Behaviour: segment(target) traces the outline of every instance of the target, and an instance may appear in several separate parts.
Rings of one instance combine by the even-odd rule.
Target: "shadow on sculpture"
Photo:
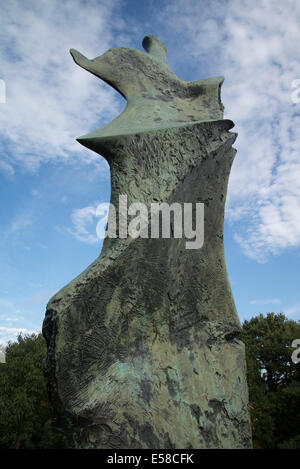
[[[251,431],[249,418],[244,345],[237,339],[241,329],[225,267],[223,237],[224,209],[228,179],[235,151],[232,147],[237,135],[228,131],[235,125],[229,120],[224,120],[220,92],[224,77],[215,77],[194,82],[179,80],[167,64],[165,46],[153,36],[146,36],[142,43],[147,53],[127,48],[112,49],[91,61],[75,50],[70,51],[76,63],[108,83],[126,98],[127,106],[120,116],[101,128],[78,139],[80,143],[105,157],[111,168],[111,203],[117,207],[119,195],[127,194],[128,203],[141,202],[149,207],[152,202],[205,203],[204,242],[202,249],[185,249],[185,238],[106,238],[100,256],[80,275],[49,300],[43,327],[48,349],[45,367],[50,403],[55,424],[67,434],[71,447],[79,448],[251,448]]]

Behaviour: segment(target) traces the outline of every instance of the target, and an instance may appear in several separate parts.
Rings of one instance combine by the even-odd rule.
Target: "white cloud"
[[[204,78],[203,73],[204,64],[212,74],[226,76],[222,91],[222,98],[225,105],[225,118],[233,119],[239,136],[235,144],[238,151],[231,173],[227,204],[227,216],[236,231],[235,239],[241,246],[246,255],[261,262],[267,261],[269,254],[278,254],[287,248],[300,247],[300,104],[292,104],[293,81],[300,78],[300,57],[299,52],[300,30],[300,3],[296,0],[287,0],[283,3],[272,0],[213,0],[200,7],[199,3],[192,0],[179,0],[175,2],[167,2],[166,8],[160,12],[161,22],[168,28],[165,34],[182,35],[186,40],[178,50],[181,56],[176,58],[181,63],[188,60],[195,63],[200,78]]]
[[[17,322],[24,319],[23,317],[9,317],[2,315],[0,315],[0,319],[6,322],[13,323],[13,322]]]
[[[0,298],[0,326],[4,326],[4,330],[9,330],[18,327],[16,330],[32,331],[31,330],[36,328],[36,324],[40,322],[35,311],[39,313],[44,310],[47,302],[55,292],[48,289],[48,291],[40,291],[30,297],[14,297],[12,300],[7,298]]]
[[[166,40],[170,56],[180,72],[183,64],[193,65],[199,79],[211,74],[226,76],[222,94],[225,107],[225,116],[234,120],[239,135],[235,145],[238,151],[231,174],[227,202],[227,216],[235,231],[235,238],[247,256],[265,262],[270,254],[278,254],[288,248],[298,248],[300,244],[300,137],[300,104],[292,103],[293,82],[300,78],[299,42],[300,38],[300,3],[296,0],[287,0],[283,3],[272,0],[213,0],[209,2],[189,0],[171,0],[161,5],[159,9],[153,4],[154,12],[163,26],[162,39]],[[101,161],[96,154],[78,145],[75,138],[111,120],[121,111],[122,102],[111,88],[74,64],[68,51],[72,46],[91,58],[101,54],[111,47],[130,46],[132,30],[137,36],[140,32],[138,23],[130,25],[119,17],[121,2],[117,0],[98,0],[64,2],[43,0],[11,0],[2,5],[0,24],[0,78],[6,83],[6,104],[0,105],[0,169],[13,178],[16,165],[20,164],[34,170],[41,162],[79,158],[86,163]],[[95,235],[87,236],[80,228],[77,234],[90,243],[96,243]],[[106,164],[100,167],[108,173]],[[177,48],[178,37],[182,38]]]
[[[16,341],[18,335],[20,334],[24,335],[31,334],[37,334],[40,332],[26,329],[27,328],[2,327],[0,325],[0,344],[4,346],[6,346],[9,340],[13,342]]]
[[[0,22],[0,78],[4,80],[6,85],[6,104],[1,104],[0,109],[1,160],[0,169],[13,176],[15,166],[19,164],[33,170],[37,168],[41,162],[58,159],[67,159],[75,156],[85,159],[86,163],[99,160],[98,156],[79,145],[75,139],[86,132],[98,127],[103,119],[109,120],[120,112],[121,102],[114,91],[100,80],[75,65],[68,51],[72,47],[77,48],[90,57],[102,54],[108,49],[117,35],[115,30],[125,25],[117,14],[118,0],[101,1],[91,0],[87,2],[76,0],[68,2],[41,0],[11,0],[7,2],[2,2]]]
[[[16,299],[12,301],[10,299],[0,298],[0,345],[6,345],[10,341],[16,341],[18,334],[39,334],[39,327],[36,326],[36,317],[33,323],[31,319],[32,315],[31,307],[28,311],[25,306],[41,305],[41,309],[45,307],[46,299],[45,294],[42,298],[42,292],[41,292],[32,298],[26,299]],[[51,298],[49,292],[49,296],[47,299]]]
[[[256,300],[252,300],[251,299],[250,304],[259,305],[275,304],[279,304],[282,302],[279,299],[275,298],[276,299]]]
[[[97,213],[97,209],[98,203],[78,209],[75,209],[72,214],[71,217],[74,227],[73,229],[67,229],[67,231],[73,235],[78,240],[84,242],[88,244],[99,244],[99,239],[96,233],[96,222],[98,217]]]
[[[8,320],[7,319],[9,314],[9,317],[13,317],[11,316],[18,317],[16,314],[19,315],[20,311],[19,307],[11,301],[5,298],[0,298],[0,313],[1,311],[0,319]]]
[[[6,161],[0,160],[0,171],[1,171],[5,174],[10,177],[14,176],[15,172],[13,166],[11,164]]]
[[[87,206],[79,209],[75,209],[72,213],[71,218],[74,228],[65,228],[65,230],[74,236],[78,240],[88,244],[99,244],[99,242],[105,238],[105,234],[108,218],[109,208],[110,204],[106,202],[98,203],[97,202],[93,205]]]

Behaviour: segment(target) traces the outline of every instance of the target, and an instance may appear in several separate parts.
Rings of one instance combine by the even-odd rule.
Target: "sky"
[[[47,302],[51,296],[82,272],[100,253],[102,243],[96,236],[97,204],[110,201],[110,171],[105,159],[80,145],[75,139],[100,127],[115,118],[125,108],[125,100],[108,85],[75,64],[68,51],[73,47],[91,59],[114,47],[132,47],[141,50],[143,37],[151,33],[166,45],[169,65],[180,79],[191,81],[223,74],[222,101],[225,107],[224,118],[233,119],[238,137],[234,145],[237,152],[230,176],[225,215],[225,253],[228,272],[237,309],[241,322],[260,313],[283,312],[289,319],[300,320],[300,297],[299,278],[300,254],[300,2],[296,0],[209,0],[74,0],[62,2],[58,0],[1,0],[0,25],[0,345],[15,340],[18,333],[40,332]]]

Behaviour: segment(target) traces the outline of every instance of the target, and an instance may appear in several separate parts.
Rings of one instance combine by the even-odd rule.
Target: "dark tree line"
[[[300,363],[294,363],[291,356],[296,350],[292,346],[293,341],[300,338],[300,322],[289,320],[282,314],[269,313],[266,317],[259,315],[243,323],[242,339],[246,346],[247,368],[247,377],[249,390],[250,406],[254,448],[290,448],[300,449]]]
[[[300,338],[300,323],[289,320],[282,314],[269,313],[266,317],[259,315],[244,323],[241,338],[246,345],[247,368],[247,376],[249,388],[250,408],[254,448],[291,448],[300,449],[300,363],[293,363],[292,354],[295,350],[292,346],[293,341]],[[16,342],[8,344],[6,351],[6,364],[0,363],[0,448],[67,448],[66,438],[52,427],[45,381],[42,370],[46,349],[44,338],[40,335],[19,336]]]
[[[46,354],[46,346],[45,341],[41,334],[33,335],[23,336],[19,334],[17,342],[9,343],[6,349],[6,363],[0,363],[0,448],[62,448],[66,447],[65,437],[52,428],[45,381],[42,370],[43,366],[43,360]]]

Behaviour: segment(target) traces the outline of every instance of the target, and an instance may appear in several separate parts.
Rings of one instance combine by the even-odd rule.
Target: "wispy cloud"
[[[77,48],[90,57],[104,53],[118,36],[118,28],[124,27],[124,23],[117,14],[120,2],[116,0],[103,1],[99,2],[95,0],[66,2],[42,0],[12,0],[1,4],[0,31],[0,64],[1,78],[6,82],[6,104],[1,104],[0,111],[1,158],[0,169],[12,176],[16,165],[21,165],[34,170],[43,162],[59,159],[67,159],[77,156],[85,159],[86,163],[96,160],[96,155],[80,146],[74,139],[87,131],[98,127],[101,120],[109,120],[118,114],[122,105],[115,92],[110,87],[75,65],[68,51],[72,47]]]
[[[8,320],[8,318],[15,317],[13,318],[19,317],[20,309],[19,307],[10,300],[5,298],[0,298],[0,319],[4,320]]]
[[[14,176],[15,172],[14,168],[13,167],[9,162],[2,160],[0,160],[0,171],[4,173],[5,174],[10,177]]]
[[[94,203],[96,204],[73,210],[71,217],[74,228],[67,228],[67,231],[71,234],[78,240],[88,244],[99,244],[99,239],[96,233],[96,226],[99,216],[97,213],[97,209],[98,203]]]
[[[31,211],[20,211],[14,218],[11,222],[9,226],[5,229],[0,237],[0,244],[4,243],[9,239],[13,237],[15,237],[21,234],[23,234],[23,230],[33,225],[33,215],[29,212]]]
[[[16,340],[18,335],[21,334],[38,334],[38,331],[29,330],[25,328],[6,327],[0,326],[0,343],[4,346],[6,346],[9,341],[13,341],[12,342]]]
[[[46,304],[50,297],[54,294],[54,290],[46,290],[44,291],[37,291],[34,295],[27,297],[19,297],[11,299],[9,298],[0,298],[0,326],[5,328],[2,330],[6,330],[14,329],[28,331],[35,330],[39,321],[38,315],[36,312],[44,311]]]
[[[11,317],[3,315],[0,315],[0,319],[3,321],[11,323],[17,322],[24,319],[23,317]]]
[[[288,247],[300,247],[300,135],[300,104],[293,104],[291,98],[293,80],[300,78],[300,57],[299,52],[300,30],[300,3],[296,0],[287,0],[283,3],[272,0],[212,0],[199,8],[199,3],[192,0],[179,0],[175,2],[165,2],[165,8],[160,11],[160,19],[164,26],[164,35],[182,35],[185,39],[178,51],[179,56],[172,58],[180,64],[189,57],[199,66],[194,68],[202,78],[204,67],[212,74],[225,75],[222,95],[225,106],[225,117],[234,119],[239,136],[235,145],[238,151],[230,179],[227,207],[227,216],[236,232],[236,240],[241,246],[246,255],[264,263],[270,254],[278,254]]]
[[[275,304],[279,304],[282,302],[279,299],[275,298],[276,299],[272,299],[252,300],[251,299],[250,304],[259,305]]]

